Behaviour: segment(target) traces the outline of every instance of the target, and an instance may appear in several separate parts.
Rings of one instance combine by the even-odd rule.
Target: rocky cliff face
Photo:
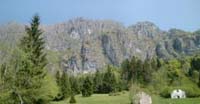
[[[182,55],[190,55],[195,53],[199,51],[200,47],[200,32],[198,31],[191,33],[176,29],[172,29],[168,31],[164,31],[160,29],[154,24],[150,22],[138,22],[137,24],[127,27],[125,27],[121,24],[117,22],[105,20],[90,20],[81,18],[77,18],[60,24],[50,25],[42,25],[41,27],[44,32],[44,36],[46,43],[46,47],[47,51],[53,53],[58,53],[56,54],[47,54],[52,66],[57,63],[58,67],[67,71],[78,72],[82,72],[86,73],[89,71],[94,71],[100,69],[104,66],[108,64],[119,66],[122,61],[127,58],[131,58],[132,56],[136,56],[142,59],[155,57],[159,57],[165,59],[176,57],[180,57]],[[13,48],[22,35],[25,34],[24,29],[24,25],[19,24],[15,23],[8,23],[10,24],[0,26],[0,42],[2,47],[5,43],[7,47]],[[58,61],[55,62],[53,57],[57,57]],[[1,49],[0,52],[1,53],[5,50]]]

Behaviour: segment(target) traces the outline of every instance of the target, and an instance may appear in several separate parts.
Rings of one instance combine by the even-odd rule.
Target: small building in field
[[[171,93],[171,98],[173,99],[186,98],[186,94],[185,91],[184,91],[180,89],[175,89],[177,90],[173,90]]]

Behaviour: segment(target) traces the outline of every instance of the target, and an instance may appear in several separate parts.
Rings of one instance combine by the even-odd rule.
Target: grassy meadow
[[[75,97],[77,102],[76,104],[130,104],[129,97],[129,93],[127,92],[125,93],[121,93],[120,95],[116,96],[110,96],[107,94],[95,94],[90,97],[83,97],[80,95],[78,95]],[[153,104],[200,104],[200,98],[194,98],[178,99],[168,99],[162,98],[158,96],[152,96]],[[52,104],[67,104],[70,102],[67,100],[63,100],[65,101],[55,102],[50,103]]]

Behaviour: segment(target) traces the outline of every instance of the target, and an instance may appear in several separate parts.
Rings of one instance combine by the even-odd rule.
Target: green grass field
[[[78,95],[75,97],[77,102],[76,104],[130,104],[129,98],[129,94],[128,93],[122,94],[121,92],[121,95],[117,96],[110,96],[107,94],[95,94],[90,97],[83,97],[80,95]],[[194,98],[178,99],[165,99],[157,96],[153,96],[152,98],[153,100],[153,104],[200,104],[200,98]],[[67,100],[63,100],[65,101],[55,102],[50,103],[52,104],[69,104],[69,101]]]
[[[153,104],[200,104],[200,98],[193,98],[179,99],[165,99],[157,96],[153,96]]]
[[[107,94],[94,94],[90,97],[83,97],[80,95],[79,95],[75,97],[77,102],[77,104],[129,104],[129,98],[128,94],[122,94],[118,96],[110,96]],[[67,103],[70,101],[66,100],[64,101],[58,102],[54,102],[51,104],[66,104],[67,101]]]

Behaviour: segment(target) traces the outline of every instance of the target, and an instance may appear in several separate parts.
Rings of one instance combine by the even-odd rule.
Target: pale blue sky
[[[170,28],[177,28],[192,31],[200,29],[200,0],[0,0],[0,23],[6,23],[10,21],[14,21],[22,23],[28,23],[33,14],[38,13],[41,17],[43,24],[53,24],[61,22],[66,21],[75,17],[82,17],[92,19],[110,19],[121,22],[127,26],[128,25],[134,24],[139,21],[149,21],[153,22],[161,28],[166,30]]]

